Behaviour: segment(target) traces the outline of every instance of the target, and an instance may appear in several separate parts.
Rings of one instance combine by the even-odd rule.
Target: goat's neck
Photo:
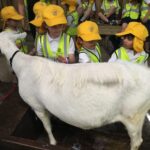
[[[6,42],[6,40],[2,45],[1,50],[2,48],[2,51],[6,57],[9,62],[10,59],[13,55],[18,49],[16,45],[13,43],[9,41]]]
[[[18,49],[12,56],[9,61],[10,61],[10,64],[12,68],[12,65],[13,59],[18,52],[20,52]]]
[[[10,64],[10,60],[16,52],[17,51],[18,51],[17,47],[16,49],[12,50],[9,51],[8,49],[9,52],[5,51],[8,53],[5,53],[5,55],[7,59],[9,62]],[[14,57],[15,57],[15,56],[14,55]],[[12,61],[13,61],[13,60],[12,59]]]
[[[23,64],[25,64],[23,60],[25,60],[21,57],[24,55],[22,52],[17,53],[13,58],[12,63],[12,69],[13,69],[15,73],[19,73],[21,69],[22,67],[23,69]],[[5,50],[4,53],[10,65],[10,60],[15,53],[15,52],[19,50],[18,49],[16,46],[12,46],[12,45],[7,47],[3,50]]]
[[[23,55],[25,55],[21,52],[17,54],[14,58],[12,62],[12,68],[15,73],[16,73],[16,74],[18,78],[21,72],[24,67],[25,62],[22,56]]]

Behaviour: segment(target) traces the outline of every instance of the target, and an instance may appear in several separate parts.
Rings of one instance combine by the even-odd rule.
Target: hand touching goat
[[[99,127],[103,125],[119,121],[123,123],[126,127],[131,140],[131,150],[137,150],[141,144],[142,140],[142,128],[145,116],[150,107],[150,81],[149,83],[150,75],[150,71],[142,66],[128,63],[104,63],[94,64],[90,63],[84,64],[75,64],[69,65],[52,62],[46,59],[34,56],[30,56],[20,52],[16,52],[18,49],[12,41],[16,40],[16,38],[26,36],[22,34],[17,35],[4,32],[0,33],[0,46],[1,50],[7,57],[8,61],[12,62],[12,67],[18,78],[19,90],[20,95],[24,101],[30,105],[42,122],[48,134],[51,144],[55,145],[56,141],[52,133],[48,113],[49,112],[67,123],[83,129],[89,129]]]

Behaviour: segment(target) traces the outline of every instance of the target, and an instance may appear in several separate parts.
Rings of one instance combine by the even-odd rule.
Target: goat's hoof
[[[51,140],[50,143],[52,145],[56,145],[57,144],[56,140]]]

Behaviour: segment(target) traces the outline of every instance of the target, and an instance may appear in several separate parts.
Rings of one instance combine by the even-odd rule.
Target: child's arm
[[[116,7],[112,6],[109,11],[107,15],[106,13],[106,17],[108,18],[115,13],[116,9]]]
[[[75,53],[74,55],[75,51],[75,47],[73,39],[71,38],[70,40],[69,51],[67,55],[65,56],[58,56],[57,59],[59,62],[66,63],[66,64],[71,63],[75,63]]]
[[[109,21],[107,17],[101,12],[99,12],[98,15],[102,20],[108,23]]]
[[[24,0],[18,0],[17,4],[18,2],[18,11],[21,15],[25,16],[25,7]]]
[[[71,64],[71,63],[75,63],[75,58],[74,54],[69,54],[69,56],[68,57],[58,56],[57,60],[62,63]]]
[[[148,4],[149,8],[147,13],[143,19],[141,20],[143,23],[147,22],[148,18],[149,20],[150,12],[150,4]]]
[[[25,30],[29,29],[28,28],[28,24],[27,26],[28,22],[28,19],[26,17],[27,17],[26,12],[25,6],[26,8],[24,1],[25,0],[19,0],[15,3],[17,4],[18,11],[22,16],[23,14],[24,18],[22,21],[22,25]]]
[[[92,8],[93,7],[88,7],[85,11],[83,17],[79,20],[83,22],[85,19],[86,21],[86,17],[87,19],[90,15]]]
[[[37,55],[36,47],[35,49],[34,47],[31,51],[30,50],[28,54],[33,56],[36,55]]]

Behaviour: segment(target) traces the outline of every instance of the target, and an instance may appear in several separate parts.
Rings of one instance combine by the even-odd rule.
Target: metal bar
[[[0,145],[3,149],[8,148],[10,149],[8,150],[21,150],[19,149],[24,150],[67,150],[67,148],[66,147],[54,146],[49,145],[45,143],[41,143],[33,140],[21,138],[19,137],[9,136],[11,137],[2,138],[0,141]]]

